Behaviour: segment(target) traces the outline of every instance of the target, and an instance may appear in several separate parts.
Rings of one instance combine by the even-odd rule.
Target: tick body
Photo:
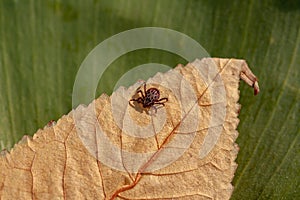
[[[149,108],[156,104],[165,106],[164,105],[164,102],[165,104],[168,100],[168,98],[161,98],[160,100],[160,91],[156,88],[152,88],[146,89],[146,83],[144,83],[144,91],[140,90],[138,90],[136,94],[140,93],[142,97],[138,97],[137,99],[132,99],[129,101],[135,101],[143,105],[144,108]]]

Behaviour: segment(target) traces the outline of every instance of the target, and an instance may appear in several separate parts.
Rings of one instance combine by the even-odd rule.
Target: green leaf
[[[285,1],[281,0],[221,1],[175,1],[167,0],[161,1],[139,0],[123,1],[70,1],[0,0],[0,9],[0,145],[1,149],[10,148],[26,134],[31,135],[53,118],[55,120],[72,110],[72,91],[75,77],[81,63],[90,51],[103,40],[122,31],[138,27],[152,26],[169,28],[184,33],[195,39],[214,57],[241,58],[245,59],[260,81],[261,92],[257,97],[253,96],[251,89],[242,84],[240,101],[242,108],[240,115],[239,136],[237,140],[240,150],[237,160],[239,165],[233,182],[235,187],[232,199],[295,199],[300,196],[300,102],[300,4],[299,0]],[[104,92],[111,93],[115,84],[122,75],[132,67],[148,62],[161,63],[172,66],[185,61],[176,55],[157,50],[138,50],[127,54],[116,60],[105,73],[99,84],[97,94]]]

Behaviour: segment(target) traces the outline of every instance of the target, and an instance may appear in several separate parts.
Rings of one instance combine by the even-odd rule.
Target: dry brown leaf
[[[240,107],[238,103],[239,95],[238,85],[241,78],[254,89],[256,95],[259,91],[257,81],[244,60],[211,58],[196,60],[184,67],[180,65],[175,69],[163,74],[158,74],[147,81],[147,89],[151,86],[159,89],[162,97],[169,97],[165,107],[158,108],[156,113],[152,110],[144,110],[138,103],[128,104],[129,100],[135,96],[136,90],[141,83],[136,84],[128,89],[120,88],[110,96],[102,95],[87,107],[81,106],[61,118],[56,124],[50,123],[31,138],[26,136],[10,152],[2,151],[0,158],[0,199],[223,199],[229,199],[233,190],[231,182],[237,165],[234,161],[237,155],[238,147],[234,142],[238,135],[236,129],[239,121],[237,117]]]

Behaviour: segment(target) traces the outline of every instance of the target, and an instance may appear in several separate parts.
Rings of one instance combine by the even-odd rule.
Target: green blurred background
[[[240,115],[239,136],[237,140],[240,150],[237,160],[239,165],[233,183],[235,187],[232,199],[300,199],[300,102],[300,80],[299,76],[300,66],[300,0],[252,0],[240,1],[218,0],[214,1],[204,0],[195,1],[189,0],[184,1],[166,0],[155,1],[145,0],[114,1],[102,0],[54,1],[46,0],[0,0],[0,148],[10,148],[26,134],[31,135],[52,119],[57,120],[72,109],[72,91],[75,77],[81,63],[90,51],[103,40],[117,33],[133,28],[151,26],[169,28],[184,33],[196,40],[214,57],[239,58],[245,59],[260,81],[261,93],[254,98],[252,89],[242,83],[240,102],[243,106]],[[171,66],[186,62],[176,55],[158,50],[147,49],[131,52],[117,59],[105,73],[99,84],[97,95],[104,92],[111,94],[114,85],[122,75],[132,67],[149,62],[162,63]]]

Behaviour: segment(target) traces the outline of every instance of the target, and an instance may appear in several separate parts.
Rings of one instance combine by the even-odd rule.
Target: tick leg
[[[154,105],[150,108],[152,109],[152,107],[155,111],[155,115],[157,113],[157,109]]]
[[[165,103],[164,105],[165,102],[161,103],[163,102],[156,102],[153,104],[157,105],[161,105],[165,106]]]
[[[143,99],[140,97],[136,99],[132,99],[129,101],[135,101],[139,103],[143,103]]]
[[[168,98],[162,98],[158,100],[157,99],[157,103],[161,103],[160,102],[165,100],[166,101],[162,103],[164,103],[168,101]]]
[[[144,82],[144,93],[146,96],[146,90],[147,92],[146,87],[146,82]]]
[[[240,78],[245,81],[248,85],[254,88],[254,95],[257,95],[259,92],[260,91],[257,78],[251,71],[245,61],[243,61],[242,66],[242,70],[240,74]]]
[[[145,97],[142,91],[140,89],[139,91],[138,89],[137,94],[140,93],[141,93],[141,94],[144,100]]]

